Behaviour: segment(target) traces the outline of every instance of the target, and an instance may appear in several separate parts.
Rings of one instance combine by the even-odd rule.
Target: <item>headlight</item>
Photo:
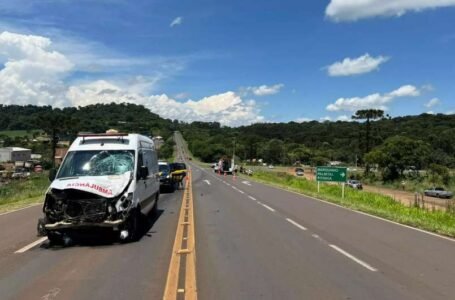
[[[170,175],[167,175],[166,178],[169,179],[170,177]]]
[[[133,193],[130,193],[123,195],[117,202],[115,206],[117,212],[120,212],[128,209],[131,205],[133,198]]]

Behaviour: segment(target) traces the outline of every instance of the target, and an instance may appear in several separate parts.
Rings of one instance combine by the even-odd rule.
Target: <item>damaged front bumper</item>
[[[98,227],[111,228],[114,230],[118,230],[121,225],[125,222],[125,220],[119,219],[120,220],[109,221],[111,220],[106,220],[102,222],[97,223],[89,222],[83,222],[75,223],[63,221],[47,224],[44,225],[45,229],[49,231],[65,229],[88,228]]]
[[[132,202],[132,194],[124,195],[109,199],[79,190],[59,190],[53,189],[47,193],[43,209],[45,216],[39,223],[38,230],[40,234],[65,230],[99,228],[110,228],[115,231],[122,229],[131,212]]]

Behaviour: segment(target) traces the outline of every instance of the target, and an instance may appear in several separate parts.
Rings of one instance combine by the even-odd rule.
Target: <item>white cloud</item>
[[[425,113],[433,115],[436,113],[433,111],[428,111]]]
[[[430,100],[425,104],[425,107],[430,108],[440,104],[441,101],[437,98],[434,98]]]
[[[410,85],[405,85],[389,93],[383,94],[377,93],[362,97],[344,98],[340,98],[333,103],[328,105],[326,108],[329,111],[355,111],[363,109],[377,109],[388,110],[388,104],[394,100],[398,98],[407,97],[415,97],[420,95],[420,90],[414,86]]]
[[[183,20],[183,17],[179,17],[181,16],[177,17],[170,23],[170,26],[171,28],[182,24]]]
[[[324,116],[326,117],[322,117],[320,118],[320,122],[325,122],[332,121],[332,118],[329,116]]]
[[[337,121],[341,121],[346,122],[352,121],[351,117],[350,117],[346,115],[342,115],[337,117]]]
[[[309,122],[314,121],[313,119],[304,117],[300,117],[302,118],[297,118],[295,121],[295,122],[300,123]]]
[[[32,103],[40,105],[53,104],[61,106],[65,104],[63,95],[65,88],[63,80],[73,68],[73,64],[61,53],[51,50],[51,41],[44,37],[29,35],[23,35],[6,32],[0,33],[0,55],[1,59],[4,63],[4,68],[0,70],[0,103],[7,104],[16,104],[21,105]]]
[[[414,86],[410,85],[405,85],[395,90],[387,95],[393,98],[400,97],[415,97],[420,95],[421,91]]]
[[[410,11],[418,12],[427,9],[431,9],[444,7],[455,6],[455,0],[331,0],[325,11],[327,17],[335,21],[354,21],[362,19],[380,16],[387,16],[385,17],[395,16],[399,17]]]
[[[130,91],[115,84],[102,80],[82,85],[70,87],[68,91],[67,96],[72,106],[84,106],[97,103],[109,103],[113,102],[118,103],[133,103],[143,105],[164,118],[177,119],[188,122],[197,121],[217,121],[224,125],[237,126],[256,122],[260,122],[264,120],[260,113],[259,109],[254,101],[244,101],[240,96],[233,92],[228,92],[207,97],[197,100],[189,100],[185,102],[179,102],[171,98],[165,94],[148,96],[130,92]]]
[[[59,107],[70,106],[84,106],[97,103],[120,103],[125,102],[143,105],[163,117],[185,121],[217,121],[225,125],[235,126],[263,121],[258,105],[252,100],[244,101],[240,95],[230,91],[196,100],[189,100],[185,102],[179,102],[164,94],[154,95],[150,93],[157,80],[161,80],[159,76],[145,76],[137,75],[115,80],[95,80],[90,82],[69,84],[65,78],[77,70],[76,66],[63,54],[52,49],[51,39],[39,36],[15,34],[3,31],[0,35],[0,61],[4,62],[4,67],[0,71],[0,103],[5,105],[18,104],[50,105]]]
[[[371,57],[368,53],[364,55],[357,58],[345,58],[343,61],[337,62],[327,67],[329,76],[349,76],[362,74],[371,72],[375,70],[378,70],[380,65],[388,61],[390,58],[382,56]]]
[[[254,94],[256,96],[266,96],[276,94],[280,92],[280,91],[284,86],[284,84],[276,84],[270,86],[266,85],[247,87],[245,90],[246,93],[250,92]]]

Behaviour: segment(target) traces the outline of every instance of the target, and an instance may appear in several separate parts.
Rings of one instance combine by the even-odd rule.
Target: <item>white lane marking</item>
[[[209,185],[211,185],[210,181],[208,180],[204,180],[204,182],[205,182]]]
[[[231,186],[231,184],[230,184],[226,182],[225,181],[226,185]]]
[[[61,289],[57,287],[58,288],[54,288],[48,291],[48,293],[42,296],[41,299],[42,300],[48,300],[55,299],[57,296],[61,291]]]
[[[286,218],[287,221],[300,229],[304,231],[308,230],[307,229],[307,228],[292,220],[293,219]]]
[[[261,203],[262,206],[269,210],[273,212],[275,212],[275,209],[274,209],[269,206],[265,204]]]
[[[18,250],[13,253],[23,253],[38,245],[47,240],[47,237],[43,237],[33,242]]]
[[[252,197],[253,196],[249,196],[247,197],[254,201],[257,201],[256,198]]]
[[[365,262],[359,259],[347,252],[335,245],[331,244],[329,246],[340,253],[349,258],[355,262],[359,264],[365,268],[373,272],[375,272],[378,270]]]
[[[38,203],[34,204],[18,209],[10,211],[4,212],[5,213],[0,213],[0,216],[6,215],[12,213],[27,209],[35,206],[42,205],[42,203]]]
[[[312,238],[313,237],[321,241],[323,241],[323,240],[320,236],[316,234],[312,234]]]
[[[237,191],[242,194],[245,194],[244,191],[238,189]]]
[[[373,218],[409,229],[423,233],[446,240],[453,242],[455,242],[455,239],[435,233],[422,229],[403,224],[390,220],[377,216],[360,211],[355,210],[333,203],[329,202],[325,200],[319,199],[300,193],[280,187],[265,184],[261,183],[262,185],[280,190],[298,195],[298,196],[314,200],[322,203],[340,208],[346,210],[359,214]]]
[[[252,186],[250,182],[248,181],[242,181],[242,183],[248,186]]]

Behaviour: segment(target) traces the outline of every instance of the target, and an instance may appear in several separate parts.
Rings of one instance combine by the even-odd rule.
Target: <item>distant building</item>
[[[10,162],[23,161],[27,161],[31,159],[31,150],[29,149],[17,147],[7,147],[3,148],[0,148],[0,162],[7,162],[12,161]]]
[[[56,165],[60,165],[62,163],[63,159],[68,151],[69,148],[57,148],[56,147],[55,152],[56,150],[54,160],[56,164]]]

